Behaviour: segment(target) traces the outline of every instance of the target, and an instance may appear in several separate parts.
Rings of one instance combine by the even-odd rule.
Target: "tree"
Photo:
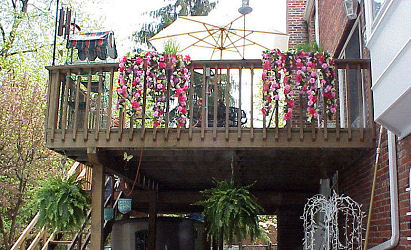
[[[23,215],[21,211],[30,196],[26,194],[36,185],[37,180],[51,174],[57,174],[57,168],[58,156],[54,153],[46,148],[43,136],[44,130],[43,124],[45,111],[44,90],[39,84],[30,81],[30,77],[26,76],[21,80],[9,77],[1,82],[0,89],[1,93],[0,98],[0,104],[2,108],[0,113],[0,197],[2,205],[0,209],[0,240],[3,244],[0,249],[9,249],[16,236],[25,225],[18,222]],[[24,212],[28,217],[35,212],[30,209]]]
[[[144,24],[141,30],[138,31],[133,34],[134,39],[137,43],[146,44],[149,48],[153,48],[153,47],[148,39],[150,38],[175,21],[178,16],[190,16],[207,15],[216,5],[218,1],[208,0],[177,0],[172,3],[153,11],[148,12],[147,14],[158,21]]]
[[[43,135],[46,104],[46,92],[48,73],[43,67],[51,63],[52,34],[54,34],[55,6],[56,0],[0,0],[0,94],[0,203],[0,250],[9,249],[23,229],[32,218],[35,212],[31,203],[33,191],[41,180],[49,176],[59,175],[58,167],[61,156],[46,148]],[[85,3],[79,0],[66,0],[64,4],[69,4],[77,13],[78,19],[86,23],[79,22],[84,31],[89,27],[96,27],[98,17],[85,14],[85,9],[77,7],[86,4],[95,4],[97,0]],[[57,43],[64,46],[61,40]],[[58,58],[61,62],[64,58]]]

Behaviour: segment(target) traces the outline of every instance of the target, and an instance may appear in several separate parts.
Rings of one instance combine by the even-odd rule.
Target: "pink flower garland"
[[[294,105],[294,93],[306,93],[308,98],[307,103],[307,120],[310,122],[314,118],[318,118],[319,109],[318,106],[318,81],[322,91],[327,114],[335,114],[337,105],[336,99],[334,62],[331,57],[327,52],[302,52],[288,51],[284,53],[277,49],[263,52],[263,71],[262,75],[264,104],[262,110],[264,116],[272,109],[272,100],[279,100],[279,94],[282,90],[285,97],[284,114],[283,120],[289,120],[292,116]]]
[[[156,127],[160,126],[164,120],[163,117],[166,105],[166,91],[168,79],[170,77],[170,90],[173,96],[177,98],[178,102],[177,107],[177,126],[184,126],[187,118],[187,94],[189,87],[189,82],[190,74],[187,66],[192,62],[189,56],[174,55],[160,54],[156,52],[140,52],[129,58],[124,57],[120,60],[119,67],[120,74],[118,80],[119,85],[117,89],[118,96],[117,105],[119,109],[127,108],[127,114],[130,115],[131,119],[135,119],[141,115],[142,103],[142,95],[144,80],[146,78],[147,95],[151,96],[153,104],[153,126]],[[167,72],[171,69],[171,73]]]

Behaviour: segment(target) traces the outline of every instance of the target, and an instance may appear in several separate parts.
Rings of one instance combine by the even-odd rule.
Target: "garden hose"
[[[372,214],[373,204],[375,193],[376,181],[378,166],[379,159],[381,148],[381,139],[383,130],[383,126],[380,126],[379,136],[377,149],[376,151],[376,155],[374,167],[374,174],[372,187],[371,194],[369,210],[368,215],[365,240],[364,246],[364,250],[367,250],[368,248],[368,240]]]

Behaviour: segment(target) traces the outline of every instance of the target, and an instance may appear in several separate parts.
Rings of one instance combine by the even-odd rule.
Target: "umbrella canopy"
[[[150,39],[150,41],[158,50],[162,49],[166,41],[173,40],[177,42],[179,46],[179,53],[189,54],[192,59],[202,60],[211,59],[219,60],[224,59],[260,59],[263,50],[277,48],[285,51],[288,47],[288,35],[276,30],[262,30],[254,29],[247,24],[247,16],[242,15],[230,19],[211,16],[179,16],[174,22]]]

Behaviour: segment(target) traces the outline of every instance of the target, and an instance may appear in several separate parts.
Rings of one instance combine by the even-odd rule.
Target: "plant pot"
[[[114,217],[114,209],[112,208],[104,208],[104,220],[109,221],[107,220],[112,220]]]
[[[132,199],[124,198],[120,198],[118,201],[118,208],[119,212],[122,212],[120,213],[125,214],[131,211],[131,207]]]

